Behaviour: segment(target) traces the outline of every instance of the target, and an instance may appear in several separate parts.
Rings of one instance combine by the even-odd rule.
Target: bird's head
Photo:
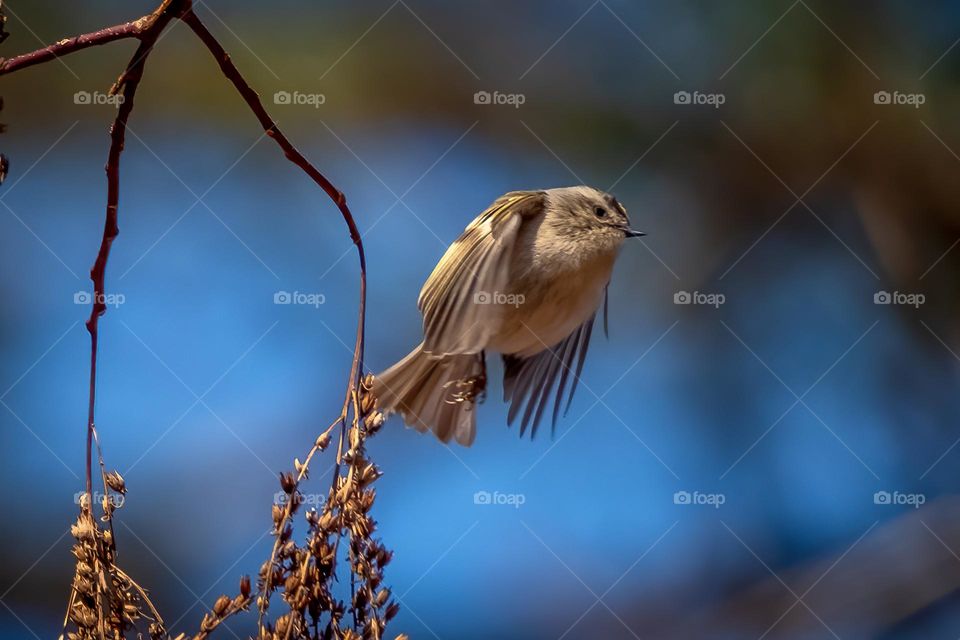
[[[545,205],[547,216],[559,235],[564,236],[581,246],[590,246],[600,250],[613,250],[619,248],[624,239],[646,235],[641,232],[633,230],[625,208],[613,195],[586,186],[547,189]]]

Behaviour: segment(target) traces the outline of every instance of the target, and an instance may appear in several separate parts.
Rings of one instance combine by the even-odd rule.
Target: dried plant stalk
[[[344,419],[337,420],[319,437],[303,463],[294,460],[294,472],[280,474],[281,490],[286,497],[283,508],[275,504],[273,511],[275,544],[270,558],[262,565],[258,583],[259,637],[277,640],[295,638],[360,638],[366,640],[381,640],[388,621],[400,610],[389,589],[383,586],[383,572],[393,555],[373,535],[377,526],[370,513],[376,497],[372,485],[380,476],[380,470],[366,456],[365,441],[381,428],[385,418],[376,408],[376,401],[371,392],[373,376],[369,374],[351,400],[350,424],[338,446],[337,459],[343,463],[336,466],[326,500],[319,511],[313,507],[305,512],[308,529],[305,543],[299,547],[294,540],[291,520],[303,502],[300,484],[308,476],[309,466],[316,452],[325,450],[331,442],[330,433],[337,425],[344,426]],[[340,601],[334,593],[341,540],[346,536],[351,577],[351,594],[349,602]],[[287,609],[272,625],[265,621],[271,595],[280,590]],[[353,624],[343,624],[348,613]]]
[[[136,52],[110,91],[125,96],[113,124],[107,165],[107,203],[103,237],[91,274],[95,294],[87,327],[92,339],[86,450],[86,484],[77,521],[72,528],[76,566],[62,635],[72,640],[142,638],[145,630],[152,640],[170,640],[162,619],[144,589],[117,566],[113,516],[127,490],[120,474],[106,471],[94,420],[99,319],[105,312],[105,274],[111,246],[118,234],[119,168],[127,124],[145,65],[160,34],[174,19],[184,22],[210,51],[225,77],[233,84],[269,137],[274,140],[290,161],[300,168],[335,202],[356,245],[360,269],[357,334],[343,406],[339,418],[317,437],[303,463],[294,459],[294,472],[279,474],[286,501],[273,507],[275,544],[257,579],[258,638],[278,640],[380,639],[399,608],[384,583],[383,571],[393,556],[374,535],[376,524],[370,514],[375,500],[374,482],[381,476],[378,467],[367,458],[365,442],[385,421],[372,394],[372,375],[362,380],[366,297],[366,263],[360,234],[344,195],[287,140],[221,45],[193,11],[191,0],[164,0],[153,13],[136,20],[67,39],[8,60],[0,59],[0,76],[88,48],[127,38],[140,40]],[[294,543],[292,519],[304,501],[300,488],[316,455],[327,448],[338,425],[339,437],[330,489],[322,508],[306,511],[307,535],[302,546]],[[237,596],[220,595],[194,635],[178,634],[173,640],[204,640],[233,615],[247,610],[252,603],[251,580],[241,577]],[[348,559],[351,589],[346,602],[336,594],[338,556]],[[95,443],[103,487],[99,521],[94,515],[93,458]],[[272,594],[280,590],[287,609],[271,622],[266,615]],[[6,36],[0,0],[0,43]],[[0,156],[0,175],[6,174],[6,159]]]

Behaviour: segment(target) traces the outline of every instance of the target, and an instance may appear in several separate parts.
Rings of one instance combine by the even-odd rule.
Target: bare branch
[[[358,324],[354,355],[343,412],[344,416],[353,391],[358,387],[363,365],[364,327],[366,300],[366,267],[364,251],[360,234],[352,214],[347,206],[346,197],[297,150],[266,111],[257,93],[250,87],[232,61],[229,55],[192,10],[187,10],[181,18],[203,42],[214,57],[224,75],[230,80],[246,102],[267,135],[279,145],[288,159],[300,168],[323,189],[336,205],[348,227],[351,238],[357,248],[360,267],[360,297],[358,313]]]
[[[93,32],[63,39],[46,47],[24,54],[0,62],[0,76],[25,68],[52,60],[93,46],[97,46],[128,38],[144,39],[154,32],[159,18],[167,12],[174,0],[165,0],[153,13],[123,24],[109,27]]]

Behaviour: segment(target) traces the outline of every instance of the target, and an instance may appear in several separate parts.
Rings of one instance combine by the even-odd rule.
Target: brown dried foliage
[[[380,476],[380,470],[366,457],[365,440],[380,429],[384,420],[370,391],[374,377],[368,375],[354,395],[349,429],[345,429],[346,422],[342,417],[318,437],[303,463],[295,459],[293,473],[280,473],[280,485],[285,498],[283,506],[273,505],[274,544],[270,558],[261,566],[258,582],[259,637],[264,639],[325,638],[378,640],[383,637],[387,622],[396,615],[399,606],[391,598],[391,590],[383,585],[383,572],[393,555],[373,534],[377,526],[370,513],[376,497],[373,484]],[[293,520],[304,501],[299,486],[308,477],[309,465],[315,455],[330,446],[332,430],[339,425],[341,429],[334,474],[326,499],[319,510],[312,508],[303,512],[308,526],[305,542],[299,546],[293,538]],[[337,564],[342,542],[346,542],[351,575],[351,593],[349,602],[340,601],[333,591],[337,580]],[[272,624],[265,622],[271,595],[279,591],[287,608]]]
[[[152,640],[204,640],[230,617],[248,610],[256,599],[258,640],[380,640],[399,607],[384,583],[384,570],[393,555],[374,535],[376,523],[371,516],[379,470],[366,454],[366,439],[381,429],[384,419],[371,392],[373,376],[362,377],[367,269],[360,235],[344,195],[295,148],[274,122],[221,45],[193,11],[191,0],[164,0],[154,12],[136,20],[59,41],[42,49],[0,61],[0,75],[12,73],[83,49],[123,39],[138,39],[139,47],[110,91],[125,96],[110,131],[111,142],[106,169],[108,190],[103,238],[91,274],[96,294],[87,327],[91,337],[90,385],[87,434],[86,483],[76,523],[72,527],[76,565],[61,636],[73,640],[116,640],[148,637]],[[146,63],[161,32],[174,20],[182,21],[201,40],[268,135],[280,147],[286,158],[305,172],[333,201],[346,223],[357,249],[360,269],[357,337],[344,401],[339,418],[317,437],[303,462],[295,458],[293,471],[280,474],[280,486],[287,499],[272,508],[274,543],[269,559],[261,566],[255,595],[248,576],[241,577],[236,596],[220,595],[203,618],[197,633],[171,636],[146,591],[118,566],[113,520],[127,490],[120,473],[106,471],[94,419],[99,316],[106,312],[103,300],[106,266],[112,243],[118,234],[119,167],[127,125]],[[304,511],[308,531],[301,545],[294,540],[293,521],[304,501],[300,486],[308,479],[309,467],[317,454],[328,448],[334,437],[338,437],[334,471],[326,499],[321,508]],[[349,562],[350,597],[337,595],[339,559]],[[98,505],[93,504],[93,449],[95,444],[103,489]],[[273,619],[268,614],[271,597],[279,591],[284,605]],[[3,5],[0,0],[0,43],[5,39]],[[7,170],[7,159],[0,154],[0,183]]]

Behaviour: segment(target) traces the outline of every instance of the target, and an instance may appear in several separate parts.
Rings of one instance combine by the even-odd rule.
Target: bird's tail
[[[406,424],[422,432],[430,429],[442,442],[447,442],[453,437],[462,446],[471,446],[475,436],[475,400],[485,386],[485,368],[482,354],[470,354],[437,356],[424,352],[422,342],[411,353],[375,378],[373,391],[384,414],[399,413]]]

